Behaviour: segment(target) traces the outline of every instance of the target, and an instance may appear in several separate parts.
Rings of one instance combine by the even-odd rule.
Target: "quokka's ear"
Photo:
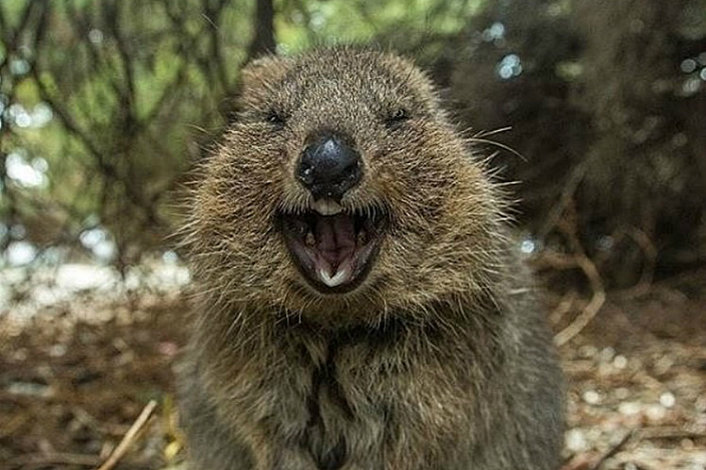
[[[251,102],[260,98],[275,84],[283,78],[291,67],[293,61],[288,58],[271,55],[266,55],[252,61],[247,64],[241,71],[241,80],[242,100],[246,102]]]

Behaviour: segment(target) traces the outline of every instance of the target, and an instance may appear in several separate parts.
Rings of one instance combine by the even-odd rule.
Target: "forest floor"
[[[143,295],[116,304],[89,297],[22,320],[9,315],[0,316],[0,468],[8,470],[97,468],[140,469],[178,468],[184,457],[183,438],[178,428],[174,397],[174,364],[184,343],[183,316],[188,305],[182,296]],[[563,470],[706,469],[706,274],[703,270],[660,282],[641,292],[609,294],[599,314],[572,340],[560,348],[568,383],[568,423]],[[577,313],[563,308],[558,296],[551,316],[557,327]]]

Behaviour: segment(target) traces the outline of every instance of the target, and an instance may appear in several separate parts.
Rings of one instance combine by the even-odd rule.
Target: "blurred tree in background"
[[[706,259],[706,230],[704,211],[706,196],[706,154],[703,119],[706,108],[706,2],[702,0],[547,1],[539,0],[516,2],[493,1],[471,21],[466,33],[464,57],[456,62],[450,89],[463,121],[475,129],[496,129],[512,125],[512,131],[492,137],[523,154],[525,161],[505,151],[496,161],[506,168],[506,176],[520,181],[521,218],[535,239],[533,243],[552,247],[560,251],[587,253],[610,285],[624,287],[651,280],[653,275],[700,264]]]
[[[5,251],[4,264],[22,264],[34,259],[48,261],[84,251],[121,268],[138,262],[144,253],[165,245],[164,237],[176,226],[174,203],[186,171],[219,135],[232,110],[233,96],[237,93],[239,69],[248,59],[276,49],[283,53],[298,51],[336,36],[355,40],[404,30],[453,34],[462,26],[461,19],[470,2],[416,1],[375,5],[371,2],[326,1],[168,0],[111,0],[91,1],[3,0],[0,6],[0,247]],[[281,40],[275,43],[275,27]]]
[[[228,98],[234,91],[239,69],[252,42],[255,48],[268,46],[253,39],[249,4],[237,8],[229,2],[107,0],[103,1],[3,1],[0,17],[3,41],[2,60],[2,142],[3,218],[10,230],[3,243],[25,238],[41,247],[60,240],[65,244],[78,240],[81,232],[87,248],[105,247],[96,254],[119,265],[135,263],[143,251],[161,243],[173,224],[167,209],[175,185],[205,142],[210,141],[222,125]]]
[[[414,57],[434,76],[468,136],[486,152],[501,150],[492,162],[502,168],[503,179],[519,180],[519,218],[528,235],[526,250],[548,247],[559,252],[585,251],[612,285],[629,286],[657,274],[701,263],[706,259],[705,203],[706,187],[706,0],[552,0],[427,0],[375,2],[360,0],[2,0],[0,7],[0,247],[4,266],[90,256],[122,269],[166,248],[165,238],[179,223],[177,204],[190,167],[205,154],[231,117],[241,66],[251,58],[272,50],[285,55],[336,41],[380,44]],[[523,158],[503,149],[513,147]]]

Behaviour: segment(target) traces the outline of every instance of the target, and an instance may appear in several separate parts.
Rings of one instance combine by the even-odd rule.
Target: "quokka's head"
[[[193,200],[192,217],[188,230],[192,244],[195,281],[214,299],[303,315],[371,319],[384,310],[413,307],[482,289],[484,280],[495,270],[499,221],[499,201],[481,166],[441,109],[429,78],[411,63],[393,54],[352,48],[332,48],[290,58],[264,57],[245,68],[238,117],[205,165]]]

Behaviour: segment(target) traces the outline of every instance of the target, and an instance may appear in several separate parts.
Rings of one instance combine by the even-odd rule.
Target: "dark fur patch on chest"
[[[346,444],[344,435],[338,436],[335,445],[326,445],[327,437],[327,430],[321,415],[321,400],[327,400],[335,406],[346,419],[351,420],[355,417],[337,380],[335,360],[338,349],[337,345],[333,342],[329,345],[325,363],[314,369],[312,376],[312,390],[307,400],[307,406],[309,413],[304,444],[308,449],[317,464],[318,468],[322,470],[336,470],[344,464],[346,456]]]
[[[390,322],[383,327],[375,328],[364,326],[351,328],[336,332],[329,341],[325,362],[314,369],[312,376],[312,384],[311,393],[307,398],[307,406],[309,414],[305,435],[302,444],[312,456],[320,470],[335,470],[341,468],[346,460],[346,442],[345,435],[331,436],[332,430],[326,429],[322,414],[322,402],[326,400],[330,410],[331,406],[347,421],[354,421],[356,417],[338,380],[336,368],[337,357],[342,349],[364,343],[371,348],[377,348],[384,347],[394,342],[399,335],[401,327],[397,322]]]

